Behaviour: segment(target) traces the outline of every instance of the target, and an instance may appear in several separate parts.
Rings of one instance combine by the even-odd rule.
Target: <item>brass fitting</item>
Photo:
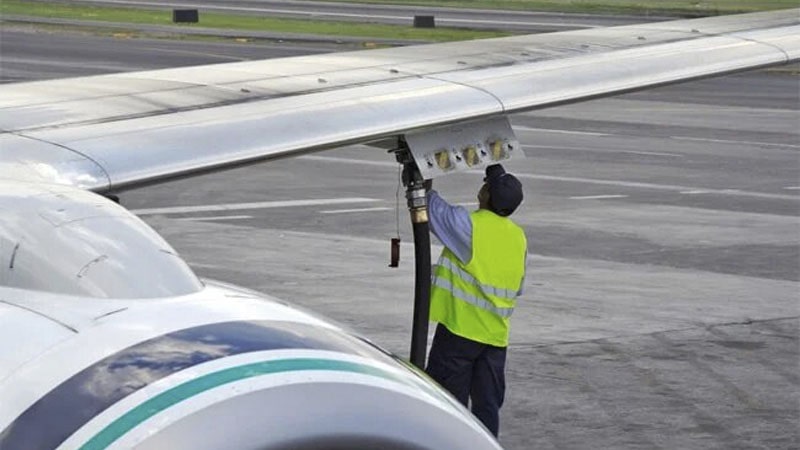
[[[427,223],[429,219],[428,218],[427,207],[422,207],[420,208],[414,208],[410,209],[411,219],[412,223]]]

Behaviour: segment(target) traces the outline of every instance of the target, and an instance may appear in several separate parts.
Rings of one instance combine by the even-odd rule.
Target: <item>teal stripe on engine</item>
[[[259,362],[228,368],[199,377],[174,387],[144,402],[118,418],[95,435],[82,446],[79,450],[98,450],[106,448],[126,433],[158,413],[181,402],[204,392],[223,385],[253,377],[284,372],[309,371],[333,371],[354,373],[368,375],[408,384],[408,381],[385,370],[363,364],[348,361],[312,358],[296,358]]]

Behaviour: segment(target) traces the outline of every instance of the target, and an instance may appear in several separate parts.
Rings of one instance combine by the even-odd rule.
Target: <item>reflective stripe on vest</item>
[[[471,275],[453,262],[449,258],[441,257],[438,263],[439,264],[453,272],[463,280],[468,283],[477,287],[485,294],[500,297],[512,301],[516,298],[518,291],[499,288],[489,285],[480,283]],[[511,308],[504,308],[501,310],[509,310],[513,311],[513,307]],[[507,315],[501,314],[504,317],[508,317],[512,314],[508,313]],[[490,308],[483,308],[489,310],[493,310]],[[498,309],[493,307],[491,308]]]
[[[432,284],[450,292],[457,298],[477,307],[497,315],[504,318],[508,318],[513,314],[514,308],[500,308],[496,307],[489,302],[465,292],[454,286],[446,279],[435,277]]]

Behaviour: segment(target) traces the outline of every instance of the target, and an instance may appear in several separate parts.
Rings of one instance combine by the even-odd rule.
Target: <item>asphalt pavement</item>
[[[796,73],[762,70],[514,116],[512,120],[527,157],[507,165],[523,182],[527,200],[513,218],[527,231],[530,253],[526,291],[514,316],[508,365],[508,392],[501,419],[501,443],[508,449],[791,449],[800,447],[800,178],[799,84]],[[159,231],[200,274],[266,292],[328,316],[403,357],[408,354],[413,290],[413,252],[408,215],[397,193],[397,166],[383,150],[357,146],[233,170],[124,193],[121,201]],[[22,80],[117,70],[131,70],[266,56],[274,49],[213,43],[164,43],[89,36],[2,31],[3,77]],[[434,187],[452,201],[473,208],[482,175],[473,172],[437,180]],[[191,207],[261,201],[263,207],[210,213]],[[389,268],[389,239],[398,234],[403,240],[400,268]],[[13,75],[8,75],[6,55],[14,55]],[[317,200],[316,206],[291,205],[299,200]]]
[[[281,39],[259,39],[254,41],[246,38],[228,37],[210,41],[143,37],[140,31],[125,30],[113,31],[103,35],[93,31],[42,29],[32,24],[4,24],[0,31],[0,82],[8,82],[47,79],[196,65],[293,56],[362,49],[362,42],[341,42],[317,39],[313,41]]]

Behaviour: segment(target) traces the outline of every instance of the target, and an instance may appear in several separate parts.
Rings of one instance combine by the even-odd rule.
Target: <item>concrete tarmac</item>
[[[512,120],[528,158],[506,164],[523,182],[527,199],[514,218],[528,234],[530,255],[526,291],[512,320],[506,399],[501,418],[501,443],[508,449],[793,449],[800,447],[800,188],[799,88],[797,75],[765,70],[513,116]],[[260,290],[328,316],[403,357],[408,354],[413,294],[413,252],[408,215],[398,194],[397,166],[383,150],[357,146],[234,170],[124,193],[121,200],[162,234],[201,275]],[[452,201],[474,208],[482,174],[472,172],[435,181],[435,188]],[[172,209],[153,212],[146,209],[316,199],[317,206],[265,207],[214,213]],[[403,238],[401,267],[389,269],[389,239],[398,234]],[[81,48],[59,52],[74,59]]]
[[[139,31],[120,30],[105,36],[88,31],[66,31],[55,28],[43,29],[35,24],[5,23],[0,30],[0,53],[2,60],[0,67],[0,82],[7,82],[48,79],[153,69],[293,56],[361,49],[360,43],[327,41],[305,42],[266,39],[255,42],[233,38],[206,41],[142,37]]]

